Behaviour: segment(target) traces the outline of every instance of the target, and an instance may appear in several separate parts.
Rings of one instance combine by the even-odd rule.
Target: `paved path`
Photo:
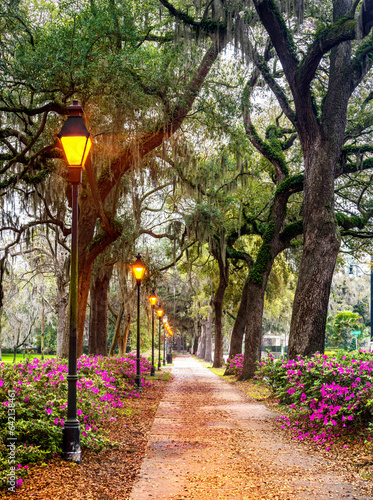
[[[158,408],[149,439],[147,451],[138,480],[132,491],[131,500],[177,500],[182,499],[205,500],[245,500],[348,499],[366,500],[373,498],[370,494],[364,494],[335,473],[333,465],[318,457],[311,456],[304,447],[294,442],[290,445],[284,438],[277,434],[270,422],[279,415],[267,409],[264,405],[251,402],[243,393],[205,368],[190,356],[175,357],[172,380]]]

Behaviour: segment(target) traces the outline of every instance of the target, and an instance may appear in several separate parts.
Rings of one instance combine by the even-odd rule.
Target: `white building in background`
[[[286,355],[288,344],[288,336],[284,333],[278,333],[280,332],[273,333],[269,331],[263,335],[262,340],[262,352],[261,354],[263,358],[268,357],[268,350],[277,360],[282,355]]]

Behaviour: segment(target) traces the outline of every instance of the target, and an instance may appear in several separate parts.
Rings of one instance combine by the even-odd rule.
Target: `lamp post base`
[[[142,391],[141,377],[136,375],[135,379],[135,383],[137,387],[139,393],[140,392]]]
[[[63,438],[62,453],[61,455],[63,460],[69,461],[77,463],[81,463],[80,431],[79,422],[75,421],[76,422],[65,422],[63,430]]]

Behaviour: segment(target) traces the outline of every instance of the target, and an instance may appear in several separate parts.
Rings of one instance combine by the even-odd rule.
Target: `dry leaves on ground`
[[[118,443],[115,447],[96,453],[89,451],[83,452],[81,465],[62,461],[59,457],[51,460],[43,464],[31,465],[29,474],[24,480],[23,485],[14,493],[2,492],[1,497],[28,500],[124,500],[128,499],[135,479],[141,466],[147,443],[149,431],[153,422],[156,410],[161,399],[167,382],[162,380],[155,380],[152,387],[145,389],[138,399],[127,400],[123,411],[116,416],[117,420],[107,424],[110,440],[114,443]]]

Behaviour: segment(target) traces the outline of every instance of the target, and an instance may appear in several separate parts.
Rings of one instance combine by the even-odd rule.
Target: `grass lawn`
[[[35,354],[31,353],[25,354],[21,354],[17,353],[16,360],[16,362],[21,362],[27,360],[25,359],[29,359],[31,360],[37,358],[41,359],[41,354]],[[13,353],[2,353],[1,360],[1,362],[8,363],[12,363],[13,361]],[[44,355],[45,360],[46,359],[53,358],[57,357],[54,355]]]
[[[268,387],[264,384],[260,382],[255,380],[237,381],[237,378],[233,375],[224,376],[225,371],[226,367],[224,366],[220,368],[213,368],[210,362],[207,362],[196,357],[194,358],[204,366],[209,369],[214,373],[222,378],[227,382],[234,385],[247,395],[258,401],[266,400],[270,397],[271,393]]]

